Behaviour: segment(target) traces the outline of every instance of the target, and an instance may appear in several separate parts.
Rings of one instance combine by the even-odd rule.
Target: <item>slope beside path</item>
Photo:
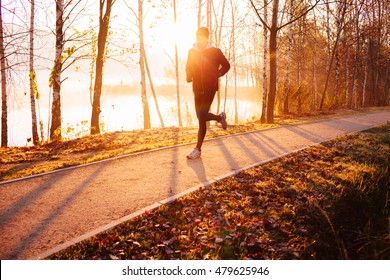
[[[361,131],[390,122],[390,110],[353,115],[262,130],[216,138],[205,141],[202,151],[202,159],[188,161],[185,156],[192,149],[194,144],[180,145],[121,157],[22,179],[0,183],[0,259],[30,259],[39,258],[117,224],[149,209],[168,202],[176,197],[222,178],[233,175],[239,171],[321,142],[336,138],[348,133]]]

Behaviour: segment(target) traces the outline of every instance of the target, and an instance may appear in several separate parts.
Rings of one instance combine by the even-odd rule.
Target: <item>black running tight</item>
[[[200,150],[201,150],[202,145],[206,134],[207,126],[207,121],[209,121],[214,120],[220,122],[221,120],[221,116],[210,113],[209,112],[212,103],[215,95],[215,92],[207,92],[203,94],[197,94],[199,93],[194,94],[195,98],[195,105],[196,113],[198,120],[199,124],[197,142],[196,148]]]

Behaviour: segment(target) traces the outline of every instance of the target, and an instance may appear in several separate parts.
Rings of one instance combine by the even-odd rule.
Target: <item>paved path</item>
[[[0,259],[32,259],[42,257],[61,248],[112,226],[135,215],[137,211],[142,212],[145,207],[155,207],[170,200],[173,196],[182,194],[214,181],[231,175],[241,170],[306,147],[352,132],[361,131],[390,121],[390,110],[373,113],[360,114],[294,125],[286,126],[208,140],[204,143],[202,159],[188,161],[184,156],[192,149],[193,144],[176,146],[132,155],[24,179],[0,183]]]

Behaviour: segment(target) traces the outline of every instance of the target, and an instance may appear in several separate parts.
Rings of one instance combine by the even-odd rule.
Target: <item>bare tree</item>
[[[234,88],[234,124],[238,124],[238,113],[237,94],[237,78],[238,80],[237,73],[237,62],[235,38],[236,34],[235,23],[235,14],[237,9],[238,8],[234,6],[233,0],[230,1],[231,11],[231,18],[232,24],[231,35],[232,41],[231,39],[232,57],[233,74]]]
[[[156,93],[149,65],[147,57],[146,51],[144,48],[144,52],[145,56],[144,58],[146,71],[147,73],[149,82],[151,89],[157,112],[160,122],[161,127],[165,127],[164,121],[159,107]]]
[[[2,4],[0,0],[0,56],[1,78],[2,101],[2,116],[1,123],[2,127],[1,136],[1,146],[4,147],[8,146],[8,115],[7,92],[7,85],[6,66],[6,62],[4,44],[3,18],[2,12],[3,10]]]
[[[64,11],[65,7],[64,4],[64,0],[56,0],[56,32],[55,55],[53,71],[52,70],[51,78],[53,90],[52,113],[51,118],[50,139],[53,141],[57,141],[61,140],[61,96],[60,94],[62,81],[61,80],[63,61],[62,56],[64,49]]]
[[[114,4],[116,0],[99,0],[99,28],[97,45],[96,69],[95,74],[96,72],[95,80],[93,102],[92,108],[91,125],[91,134],[99,134],[100,132],[99,116],[101,111],[100,106],[100,101],[102,89],[103,77],[103,69],[105,58],[107,40],[111,16],[111,11]]]
[[[141,95],[143,108],[144,118],[144,129],[150,129],[151,127],[150,111],[148,102],[147,97],[146,87],[145,68],[145,52],[144,41],[143,18],[143,4],[144,0],[138,0],[138,22],[139,32],[140,46],[139,63],[141,75]]]
[[[177,102],[178,116],[178,121],[179,127],[183,127],[182,123],[181,108],[180,93],[179,64],[178,45],[176,39],[175,41],[174,47],[175,51],[175,67],[176,87]],[[178,25],[177,24],[177,1],[175,0],[173,0],[174,20],[174,26]]]
[[[267,96],[268,96],[268,47],[268,30],[266,26],[266,24],[263,24],[263,42],[264,46],[263,55],[263,88],[262,103],[261,122],[264,123],[266,122],[267,100],[268,100]],[[264,22],[268,24],[268,13],[267,0],[264,0]]]
[[[11,97],[13,102],[17,101],[17,97],[10,94],[18,91],[20,85],[24,85],[26,77],[31,78],[30,89],[32,87],[34,94],[32,101],[32,109],[35,113],[35,98],[38,98],[35,72],[29,73],[29,62],[31,66],[34,61],[34,54],[29,52],[33,46],[32,44],[32,35],[31,30],[35,29],[31,25],[31,16],[29,22],[25,20],[28,16],[27,4],[22,2],[15,1],[9,2],[3,5],[0,0],[1,14],[1,65],[2,87],[2,145],[8,146],[8,115],[10,110],[8,102]],[[36,121],[36,113],[32,118],[33,131],[34,135],[34,144],[39,143]],[[30,8],[35,6],[34,2]],[[30,41],[27,39],[30,34]],[[15,79],[19,80],[16,83]]]
[[[363,7],[363,5],[359,5],[359,0],[354,0],[354,30],[355,34],[354,38],[355,44],[354,61],[353,65],[352,84],[352,107],[356,108],[357,106],[358,108],[358,103],[357,84],[358,86],[357,76],[359,65],[359,55],[361,51],[360,26],[359,24],[361,12]],[[364,3],[365,0],[363,0]]]
[[[39,142],[37,118],[36,109],[36,104],[35,100],[39,98],[38,88],[37,86],[35,69],[34,68],[34,32],[35,10],[35,0],[31,0],[30,27],[30,69],[29,73],[30,83],[30,102],[31,106],[32,126],[32,140],[34,145],[37,145]]]
[[[218,21],[217,14],[215,13],[215,39],[216,47],[220,47],[222,39],[223,21],[224,23],[225,14],[226,0],[224,0],[220,3],[221,9],[221,15],[219,20],[219,24]],[[221,97],[221,88],[222,87],[218,86],[217,97],[217,107],[218,111],[220,109]],[[232,18],[232,30],[234,30],[234,21]],[[233,47],[234,45],[234,33],[232,37],[233,39]],[[231,0],[231,7],[233,7],[233,4]],[[234,17],[234,14],[232,10],[232,17]],[[220,86],[220,79],[218,79],[218,82]]]
[[[202,0],[198,0],[198,6],[197,21],[197,27],[199,28],[201,26],[202,12]]]
[[[287,61],[286,74],[284,86],[284,98],[283,96],[284,101],[283,108],[283,113],[288,115],[289,111],[289,103],[290,81],[291,61],[293,42],[293,29],[294,25],[292,22],[289,27],[288,38],[288,42]],[[294,0],[290,0],[290,20],[292,20],[294,15],[293,10],[294,12]]]
[[[255,4],[254,0],[249,0],[258,18],[265,28],[269,30],[270,34],[269,49],[270,59],[269,61],[270,71],[268,95],[267,108],[266,119],[267,123],[274,123],[274,111],[276,94],[277,82],[277,42],[278,32],[283,28],[294,22],[308,13],[318,4],[320,0],[316,0],[314,4],[310,6],[294,18],[286,23],[278,24],[279,8],[279,0],[272,0],[272,10],[271,25],[268,24],[263,18],[260,12],[261,8],[257,8]]]
[[[62,73],[77,61],[88,56],[84,54],[77,54],[77,52],[84,48],[88,44],[85,33],[77,33],[71,34],[66,37],[66,31],[69,31],[69,27],[73,24],[80,15],[81,12],[86,9],[87,2],[81,0],[71,1],[57,0],[55,1],[56,11],[55,36],[55,52],[54,65],[49,80],[49,84],[53,91],[53,95],[51,112],[50,135],[50,140],[54,142],[62,140],[62,128],[61,121],[62,117],[61,108],[61,85],[67,78],[62,79]],[[65,44],[75,43],[76,44],[65,49]],[[77,7],[81,7],[78,12],[75,11]]]
[[[209,28],[210,31],[213,30],[212,21],[212,7],[213,1],[211,0],[206,0],[207,5],[206,8],[206,15],[207,21],[206,25],[208,29]]]
[[[340,9],[339,18],[337,22],[339,22],[337,29],[337,33],[335,41],[332,50],[329,63],[327,76],[324,88],[322,95],[319,109],[322,110],[326,94],[328,89],[329,81],[330,76],[333,62],[335,58],[337,59],[339,58],[335,55],[337,54],[337,49],[341,35],[342,30],[343,32],[344,26],[344,20],[346,12],[347,6],[347,0],[343,0],[341,3]],[[336,81],[335,85],[338,85],[337,77],[338,73],[337,66],[336,69]]]
[[[134,31],[137,35],[139,39],[139,63],[141,78],[141,97],[143,109],[144,117],[144,128],[146,129],[151,128],[150,112],[146,88],[146,73],[148,76],[149,82],[152,92],[153,98],[155,103],[156,109],[160,122],[161,127],[165,127],[164,122],[159,106],[157,97],[153,83],[153,81],[148,61],[147,56],[144,40],[144,0],[138,0],[138,9],[136,10],[128,3],[125,4],[133,14],[136,20],[137,31]],[[165,3],[162,2],[162,7],[166,7]],[[168,55],[168,56],[174,64],[173,59]],[[155,4],[154,7],[158,7]]]

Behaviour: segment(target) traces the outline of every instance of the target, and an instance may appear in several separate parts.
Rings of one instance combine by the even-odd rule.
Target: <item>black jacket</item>
[[[196,47],[190,49],[188,53],[188,57],[186,67],[186,74],[187,82],[192,82],[193,92],[197,94],[207,92],[214,92],[218,90],[218,78],[226,74],[230,68],[230,64],[219,48],[212,47],[210,44],[205,49],[201,50]]]

